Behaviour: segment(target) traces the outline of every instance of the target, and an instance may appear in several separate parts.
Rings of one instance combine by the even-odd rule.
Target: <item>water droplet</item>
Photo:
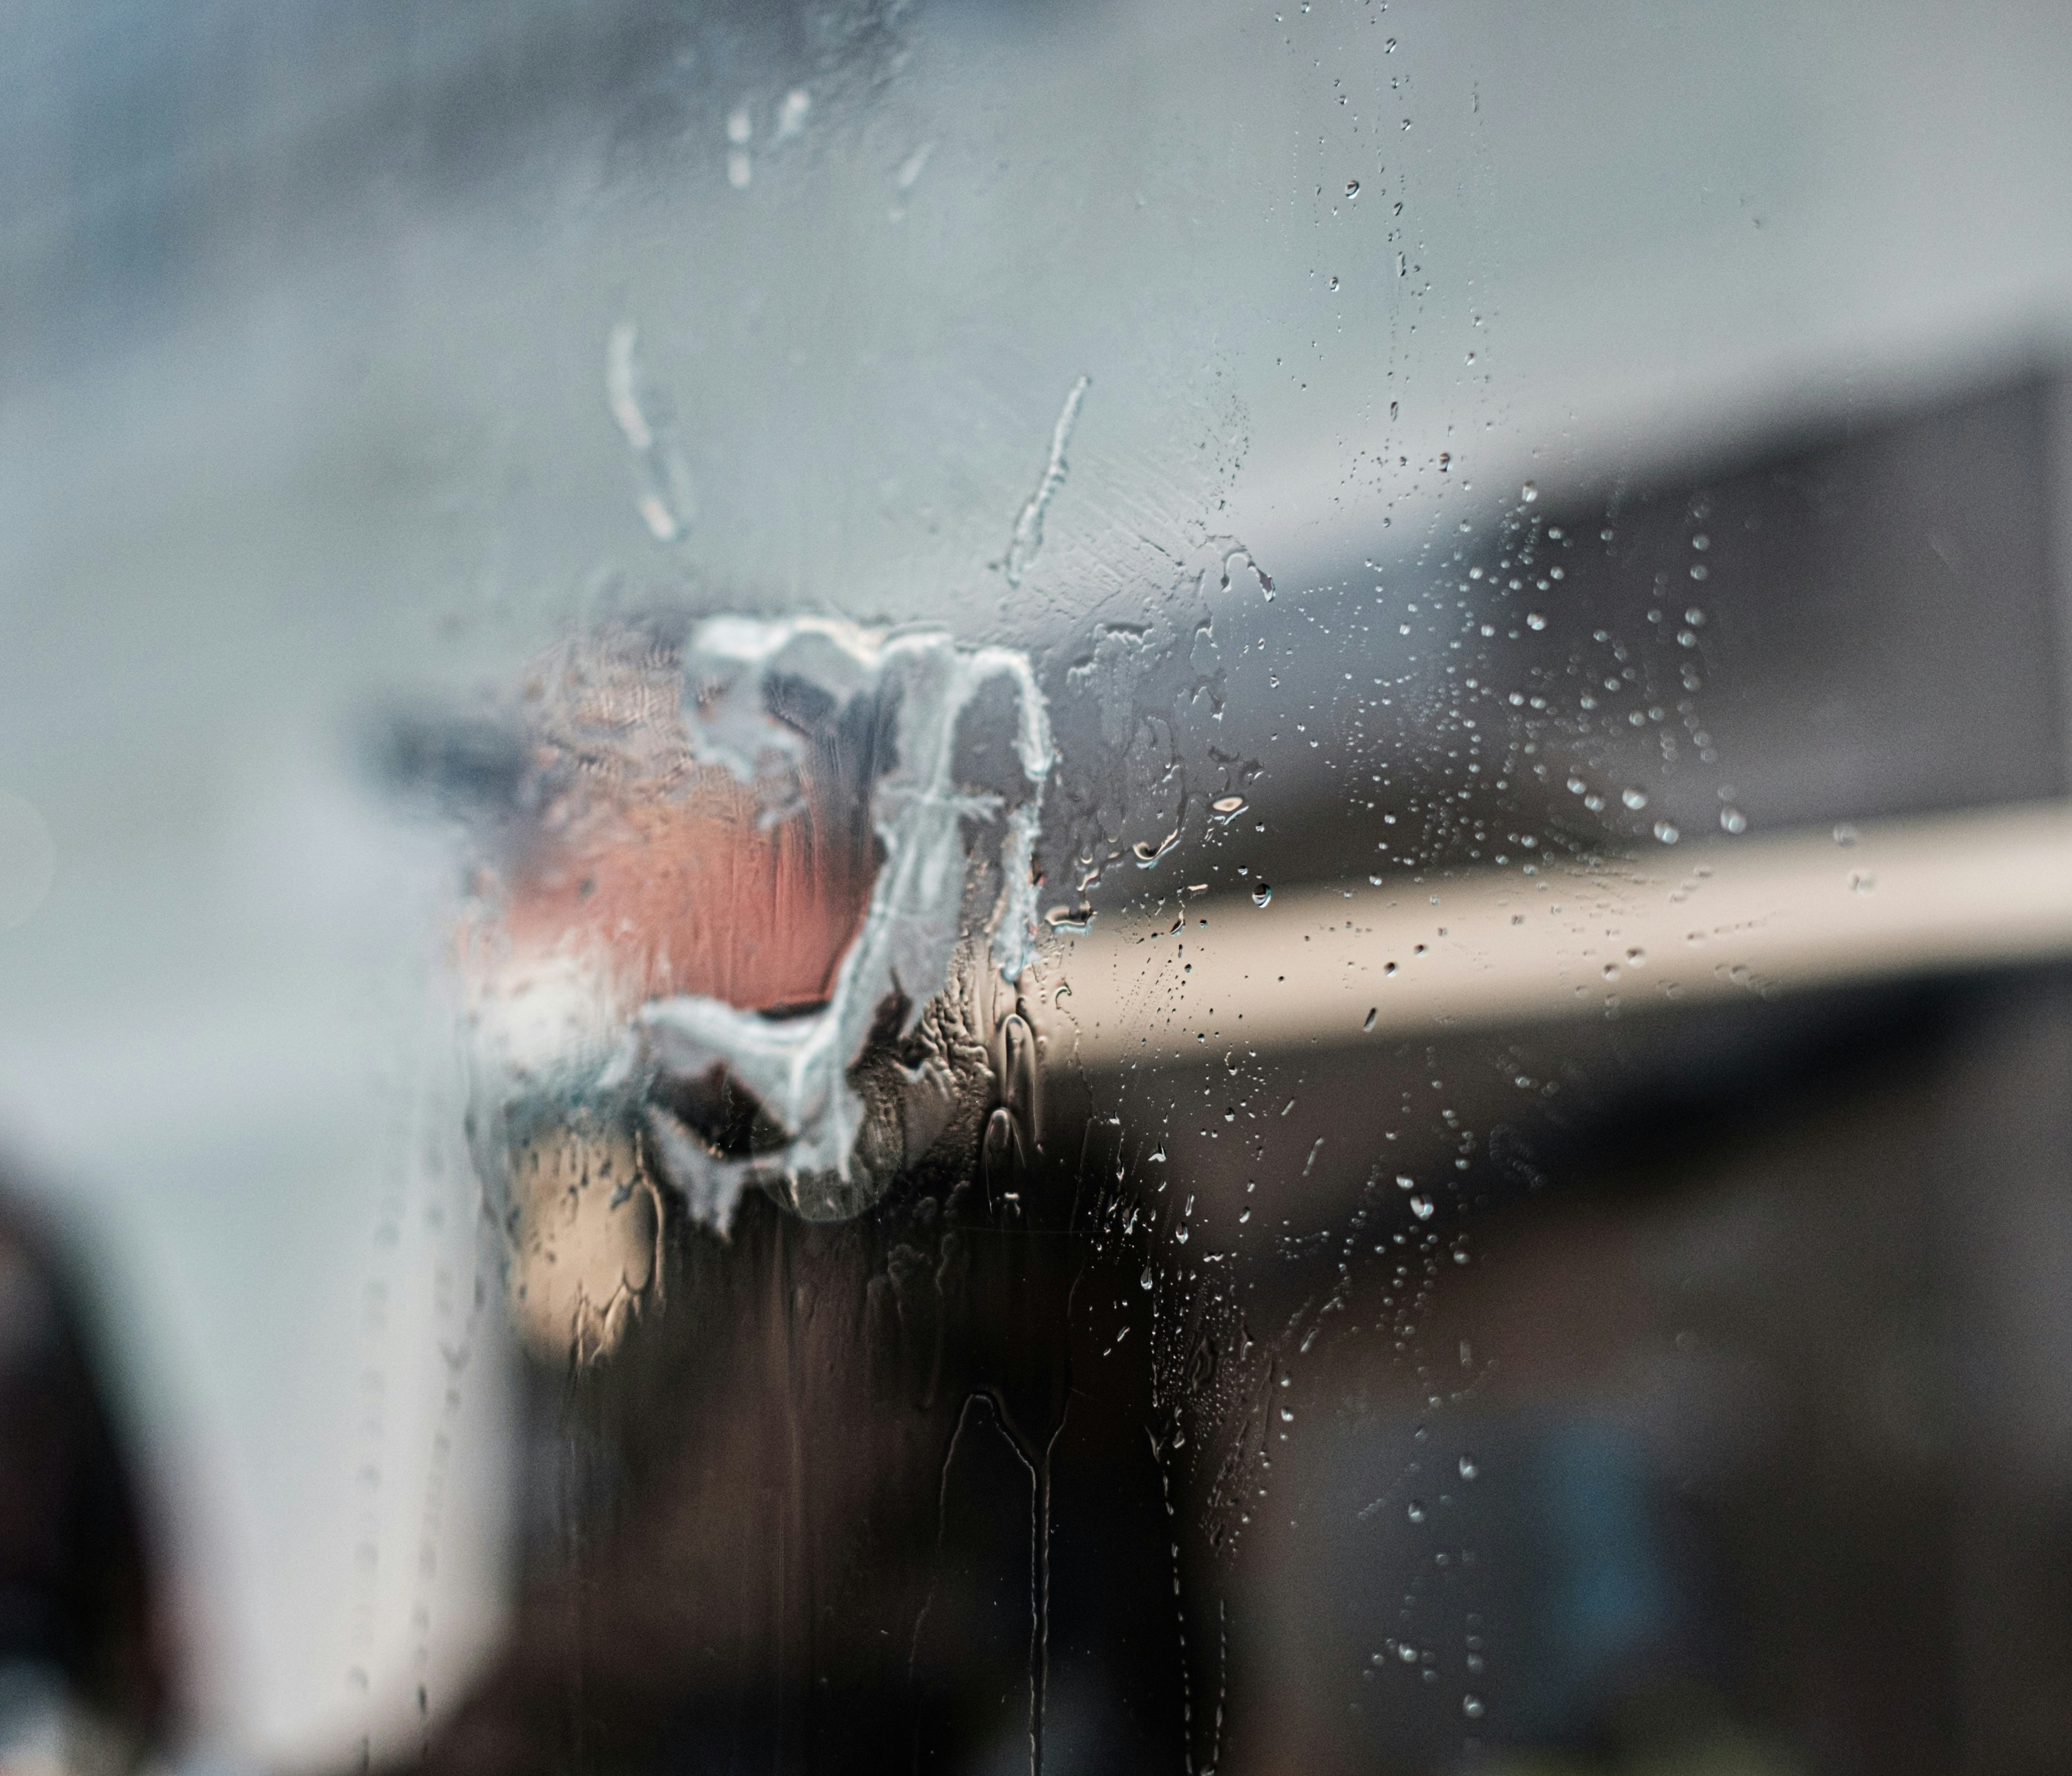
[[[1535,482],[1528,480],[1523,485],[1521,491],[1523,501],[1527,504],[1535,503],[1539,496],[1539,491]]]
[[[1427,1520],[1427,1507],[1422,1501],[1413,1499],[1408,1505],[1406,1514],[1409,1522],[1413,1524],[1420,1524]]]
[[[1857,842],[1858,836],[1857,830],[1852,824],[1840,822],[1833,828],[1833,840],[1837,845],[1845,847],[1852,846]]]
[[[1582,795],[1588,787],[1584,780],[1577,777],[1572,776],[1567,779],[1566,787],[1570,793],[1576,795]]]
[[[1877,879],[1874,874],[1864,871],[1853,871],[1849,874],[1848,884],[1852,891],[1860,894],[1868,894],[1874,890]]]
[[[1528,627],[1536,631],[1544,630],[1547,626],[1547,619],[1543,613],[1535,611],[1528,613],[1526,621]]]
[[[1246,810],[1247,804],[1243,796],[1233,795],[1219,798],[1210,805],[1212,816],[1220,824],[1227,824]]]
[[[1680,836],[1679,828],[1672,823],[1665,820],[1655,821],[1653,829],[1655,835],[1659,841],[1666,845],[1677,844]]]
[[[1332,275],[1329,280],[1329,289],[1334,293],[1340,288],[1340,279],[1337,275]]]
[[[1182,1221],[1175,1230],[1175,1238],[1178,1244],[1186,1244],[1190,1238],[1190,1229],[1187,1224]]]
[[[1481,1718],[1484,1711],[1484,1706],[1481,1700],[1471,1692],[1462,1696],[1462,1711],[1465,1716],[1471,1720]]]
[[[1272,890],[1269,885],[1262,881],[1256,883],[1252,890],[1252,898],[1256,906],[1263,908],[1269,905],[1272,894]]]
[[[921,144],[911,153],[894,175],[897,190],[904,192],[911,191],[919,178],[933,153],[935,145],[933,139]]]
[[[1154,1278],[1152,1268],[1148,1265],[1143,1269],[1140,1280],[1141,1288],[1149,1292],[1153,1286]]]
[[[1356,199],[1360,191],[1359,183],[1356,179],[1348,181],[1346,188],[1346,195],[1349,201]]]
[[[1140,868],[1149,868],[1158,862],[1178,845],[1180,836],[1179,830],[1176,828],[1158,841],[1139,841],[1133,847],[1133,857]]]
[[[1648,798],[1645,791],[1635,787],[1628,787],[1622,791],[1621,799],[1626,808],[1638,812],[1647,805]]]
[[[1726,807],[1720,811],[1719,820],[1722,829],[1731,835],[1737,835],[1745,832],[1748,824],[1745,814],[1736,808]]]
[[[1429,1219],[1435,1211],[1436,1205],[1433,1199],[1420,1194],[1412,1196],[1410,1199],[1410,1206],[1413,1212],[1420,1220]]]
[[[1088,931],[1096,915],[1094,909],[1083,905],[1076,908],[1060,904],[1050,909],[1044,915],[1045,922],[1052,930],[1067,934],[1082,934]]]
[[[1065,483],[1068,470],[1067,451],[1091,380],[1089,376],[1082,372],[1068,391],[1053,429],[1048,461],[1041,479],[1019,513],[1005,555],[999,565],[1010,588],[1018,588],[1042,547],[1045,518],[1051,501]],[[916,177],[926,154],[925,148],[908,162]],[[902,190],[911,183],[902,172]]]
[[[1458,1470],[1462,1480],[1471,1482],[1477,1478],[1479,1472],[1478,1464],[1471,1454],[1463,1453],[1458,1459]]]
[[[1626,953],[1626,961],[1629,966],[1637,968],[1644,966],[1646,960],[1646,953],[1643,948],[1636,947],[1630,948]]]
[[[1406,1665],[1416,1664],[1419,1653],[1414,1646],[1406,1642],[1399,1645],[1397,1650],[1399,1659]]]

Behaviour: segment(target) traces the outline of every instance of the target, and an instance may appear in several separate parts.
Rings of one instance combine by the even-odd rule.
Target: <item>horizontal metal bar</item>
[[[2057,803],[1681,846],[1646,857],[1581,864],[1552,858],[1534,869],[1277,894],[1263,907],[1241,896],[1199,897],[1059,941],[1041,960],[1035,997],[1049,1058],[1108,1069],[1234,1049],[1251,1053],[1589,1017],[2072,956],[2072,804]]]

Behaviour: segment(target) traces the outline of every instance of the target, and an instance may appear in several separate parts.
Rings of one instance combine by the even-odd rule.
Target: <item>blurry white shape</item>
[[[673,516],[664,504],[652,492],[644,492],[636,496],[636,509],[652,535],[659,541],[671,541],[680,533]]]
[[[1072,384],[1054,426],[1048,461],[1039,483],[1018,516],[1002,565],[1009,586],[1018,587],[1042,547],[1044,520],[1049,505],[1063,484],[1068,469],[1067,454],[1091,378],[1083,372]]]
[[[1001,882],[987,930],[994,961],[1009,980],[1018,978],[1034,952],[1036,890],[1031,863],[1044,784],[1054,760],[1047,709],[1026,655],[1000,647],[961,648],[941,629],[876,631],[825,619],[771,621],[732,617],[709,619],[694,630],[684,654],[684,719],[694,753],[748,782],[779,778],[804,761],[810,742],[771,709],[771,691],[804,683],[824,693],[838,711],[862,698],[884,699],[894,732],[893,764],[869,787],[871,819],[884,852],[861,928],[841,962],[828,1002],[813,1013],[776,1020],[715,998],[688,994],[651,1004],[640,1015],[649,1059],[665,1072],[696,1079],[719,1067],[740,1082],[789,1137],[779,1149],[738,1159],[715,1155],[660,1117],[655,1132],[667,1166],[698,1213],[724,1225],[742,1189],[751,1182],[784,1183],[796,1207],[846,1201],[852,1177],[865,1105],[849,1078],[889,997],[906,999],[898,1037],[911,1034],[929,1001],[949,986],[967,902],[965,824],[1005,817],[997,863]],[[986,689],[1004,682],[1016,696],[1014,747],[1026,787],[1016,800],[958,787],[956,743],[961,717]]]
[[[730,113],[726,126],[726,138],[731,146],[726,157],[726,170],[729,185],[737,190],[744,189],[751,183],[753,170],[752,159],[746,146],[753,135],[752,117],[749,101],[743,100]]]
[[[935,143],[931,140],[922,144],[911,152],[895,173],[895,188],[902,192],[909,191],[919,179],[934,150]]]
[[[919,179],[933,151],[935,142],[931,140],[923,143],[912,152],[897,170],[894,175],[895,187],[900,196],[888,212],[889,220],[895,224],[903,221],[906,214],[906,197]]]
[[[648,380],[639,356],[638,326],[623,320],[613,327],[606,344],[606,385],[608,407],[634,455],[639,479],[635,507],[651,533],[658,541],[675,541],[693,522],[697,505],[688,467],[675,439],[673,422],[666,399]]]
[[[598,957],[560,950],[545,956],[532,956],[495,974],[477,995],[471,1009],[477,1021],[476,1054],[514,1075],[545,1075],[574,1063],[595,1063],[614,1052],[623,1036],[627,1000]]]
[[[632,322],[621,322],[614,327],[606,343],[606,394],[612,415],[633,450],[642,452],[652,447],[654,437],[639,399],[638,328]]]
[[[774,139],[780,142],[791,139],[803,131],[812,107],[811,94],[804,88],[794,88],[787,92],[779,105]]]
[[[45,901],[55,876],[56,851],[54,840],[39,811],[31,802],[10,791],[0,790],[0,931],[11,930],[28,920]]]

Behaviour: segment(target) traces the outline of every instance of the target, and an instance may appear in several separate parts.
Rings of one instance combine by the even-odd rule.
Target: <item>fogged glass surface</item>
[[[486,1771],[2044,1772],[2069,1762],[2071,814],[2065,808],[2072,41],[2052,8],[906,3],[88,3],[18,10],[0,128],[0,1767]]]

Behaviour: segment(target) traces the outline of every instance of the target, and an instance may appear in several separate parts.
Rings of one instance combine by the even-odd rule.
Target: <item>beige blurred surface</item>
[[[2045,959],[2072,953],[2072,808],[2057,804],[1671,847],[1650,857],[1591,864],[1550,860],[1529,877],[1518,870],[1275,895],[1262,907],[1244,895],[1178,896],[1139,919],[1065,939],[1044,960],[1050,1056],[1104,1069],[1186,1055],[1207,1045],[1258,1052],[1378,1036],[1534,1022]]]

